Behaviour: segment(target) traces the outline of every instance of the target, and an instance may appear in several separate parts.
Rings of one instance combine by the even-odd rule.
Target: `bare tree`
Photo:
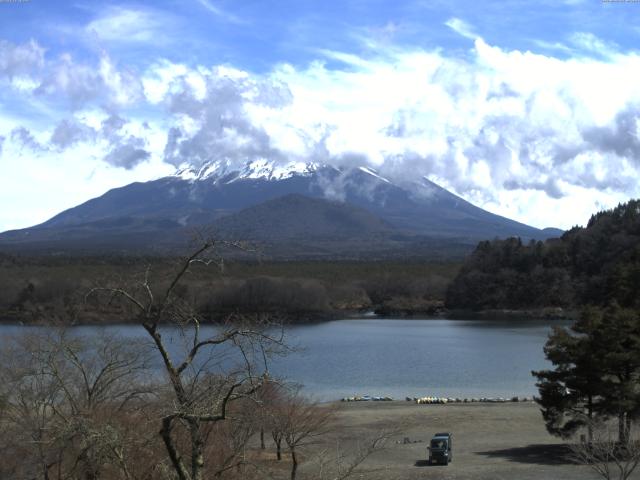
[[[582,435],[580,442],[569,445],[572,459],[578,463],[588,466],[603,478],[607,480],[617,479],[622,480],[628,479],[637,467],[640,461],[640,435],[637,429],[630,428],[626,442],[620,442],[618,436],[618,429],[608,422],[600,421],[589,424],[589,430],[592,434],[592,439],[588,440]]]
[[[256,399],[260,406],[256,413],[256,419],[259,430],[260,450],[266,450],[265,435],[265,431],[270,429],[270,427],[273,423],[273,414],[276,413],[274,408],[281,399],[281,393],[282,385],[278,382],[274,381],[266,376],[262,388],[257,392]],[[277,434],[278,431],[271,429],[272,437],[277,447],[277,460],[281,460],[281,450],[282,436]]]
[[[245,478],[246,474],[246,467],[253,467],[254,463],[247,455],[247,451],[252,449],[250,443],[258,430],[258,413],[260,409],[252,399],[244,399],[232,403],[229,408],[227,418],[224,420],[207,424],[207,443],[205,455],[210,464],[209,473],[211,477],[216,478],[236,477]]]
[[[272,434],[279,453],[280,443],[284,439],[291,459],[291,471],[290,476],[291,480],[295,480],[300,462],[299,451],[309,445],[317,442],[318,437],[328,432],[328,428],[335,411],[331,406],[320,406],[301,395],[298,388],[282,396],[272,407]]]
[[[148,383],[144,381],[147,364],[145,354],[138,345],[112,336],[102,335],[86,338],[63,333],[53,335],[31,334],[13,339],[12,345],[2,349],[2,360],[0,368],[0,397],[4,398],[1,419],[4,433],[13,432],[10,443],[22,453],[16,475],[28,478],[81,478],[87,480],[95,479],[110,471],[119,478],[130,479],[136,478],[129,469],[132,452],[142,450],[143,437],[131,434],[127,424],[145,404],[149,394]]]
[[[374,473],[378,469],[363,469],[362,467],[365,461],[377,452],[386,448],[391,437],[399,433],[399,429],[383,430],[373,435],[356,442],[355,448],[345,448],[344,443],[341,444],[340,439],[336,439],[336,445],[334,449],[326,449],[320,452],[315,461],[317,464],[317,473],[314,478],[317,480],[345,480],[354,476]]]
[[[40,374],[40,370],[29,353],[30,349],[23,349],[26,339],[19,338],[13,346],[5,345],[3,349],[0,373],[0,385],[2,401],[0,416],[2,436],[0,447],[4,460],[0,464],[0,476],[15,477],[26,476],[49,479],[49,471],[59,463],[60,449],[55,437],[55,418],[53,413],[60,402],[59,387],[51,377]],[[34,338],[28,340],[29,344],[36,343],[40,338]],[[16,462],[15,458],[21,458],[23,462]]]
[[[230,403],[240,399],[249,398],[260,388],[266,369],[266,360],[269,354],[283,346],[281,335],[273,336],[253,326],[249,327],[233,322],[204,335],[200,318],[180,291],[180,284],[196,265],[208,265],[215,259],[206,255],[214,251],[214,241],[207,241],[180,264],[174,276],[169,279],[165,288],[157,291],[152,288],[149,270],[140,281],[128,286],[101,287],[92,290],[89,295],[106,294],[110,300],[121,300],[133,308],[135,317],[152,340],[156,351],[161,357],[164,372],[168,378],[168,393],[172,401],[167,402],[161,421],[160,434],[172,467],[178,480],[202,480],[207,472],[205,454],[209,430],[208,425],[228,419]],[[170,350],[171,332],[165,339],[162,327],[165,323],[176,327],[185,348],[181,351]]]

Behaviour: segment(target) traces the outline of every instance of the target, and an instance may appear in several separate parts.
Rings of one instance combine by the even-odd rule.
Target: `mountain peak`
[[[66,251],[74,249],[144,249],[154,244],[166,249],[184,240],[186,230],[211,226],[239,237],[257,237],[262,230],[281,240],[283,233],[307,239],[295,249],[302,255],[306,246],[317,253],[326,247],[327,254],[344,251],[348,245],[332,243],[337,236],[343,238],[350,232],[349,248],[395,251],[410,254],[424,239],[424,245],[452,243],[471,246],[483,239],[514,236],[541,239],[560,234],[555,231],[543,231],[482,210],[425,178],[385,178],[384,173],[365,166],[337,168],[314,162],[272,162],[265,159],[249,161],[241,165],[228,159],[207,163],[198,168],[183,166],[175,175],[144,183],[136,183],[113,190],[66,211],[33,228],[0,234],[0,250],[25,248]],[[284,255],[292,243],[288,240],[281,249]],[[320,239],[334,239],[323,247]],[[372,239],[365,248],[362,237]]]
[[[260,159],[252,160],[240,165],[227,159],[222,159],[208,162],[198,167],[186,164],[181,165],[177,170],[174,177],[193,182],[204,180],[226,184],[243,179],[259,179],[273,181],[286,179],[295,176],[309,176],[324,166],[316,162],[291,161],[287,162],[274,162],[260,157]]]

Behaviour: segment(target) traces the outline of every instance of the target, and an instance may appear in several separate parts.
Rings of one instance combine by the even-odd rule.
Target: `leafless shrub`
[[[613,426],[609,422],[597,421],[589,425],[593,437],[590,441],[583,435],[580,441],[569,445],[571,458],[578,463],[588,466],[603,478],[608,480],[615,479],[624,480],[628,479],[637,467],[640,461],[640,435],[636,427],[629,431],[626,443],[619,441],[618,428]]]
[[[316,465],[316,474],[312,477],[316,480],[345,480],[356,475],[362,476],[376,472],[379,469],[371,468],[363,468],[365,461],[377,452],[386,448],[391,438],[398,434],[402,428],[398,427],[393,429],[386,430],[382,430],[358,441],[350,448],[345,446],[346,442],[342,442],[337,438],[335,448],[327,448],[321,451],[314,461]]]

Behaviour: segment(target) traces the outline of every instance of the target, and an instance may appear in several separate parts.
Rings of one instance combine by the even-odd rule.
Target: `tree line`
[[[267,312],[291,323],[320,320],[363,310],[420,312],[443,303],[446,287],[457,271],[459,264],[384,262],[288,262],[224,261],[224,270],[196,268],[181,282],[178,293],[191,299],[194,307],[206,322],[221,322],[231,314],[252,314]],[[55,257],[20,257],[0,255],[0,321],[47,324],[108,323],[134,321],[120,310],[103,308],[99,310],[84,308],[84,293],[92,286],[139,276],[149,268],[155,289],[169,278],[176,260],[171,258],[101,257],[63,259]]]
[[[481,242],[463,265],[459,273],[449,287],[446,296],[446,304],[449,308],[477,310],[490,309],[522,309],[546,307],[579,308],[585,305],[606,307],[613,300],[623,307],[640,308],[640,200],[631,200],[612,209],[599,212],[591,217],[586,227],[575,227],[563,234],[561,238],[524,243],[518,238]]]

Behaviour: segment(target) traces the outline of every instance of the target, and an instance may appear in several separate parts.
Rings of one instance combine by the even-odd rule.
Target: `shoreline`
[[[317,324],[340,320],[449,320],[453,321],[466,320],[518,322],[529,321],[568,321],[577,319],[579,314],[576,309],[564,309],[556,307],[546,307],[538,309],[491,309],[478,311],[468,310],[440,310],[436,313],[430,311],[385,309],[373,308],[365,310],[356,310],[352,309],[338,310],[327,313],[312,313],[272,312],[273,322],[288,326],[295,325]],[[20,315],[13,312],[1,312],[0,317],[0,325],[15,326],[57,326],[62,327],[135,325],[139,323],[134,320],[129,321],[125,320],[117,321],[111,320],[103,321],[92,319],[81,321],[63,322],[58,320],[52,324],[43,319],[24,318],[32,315]],[[223,325],[227,323],[223,320],[205,319],[202,325]]]

